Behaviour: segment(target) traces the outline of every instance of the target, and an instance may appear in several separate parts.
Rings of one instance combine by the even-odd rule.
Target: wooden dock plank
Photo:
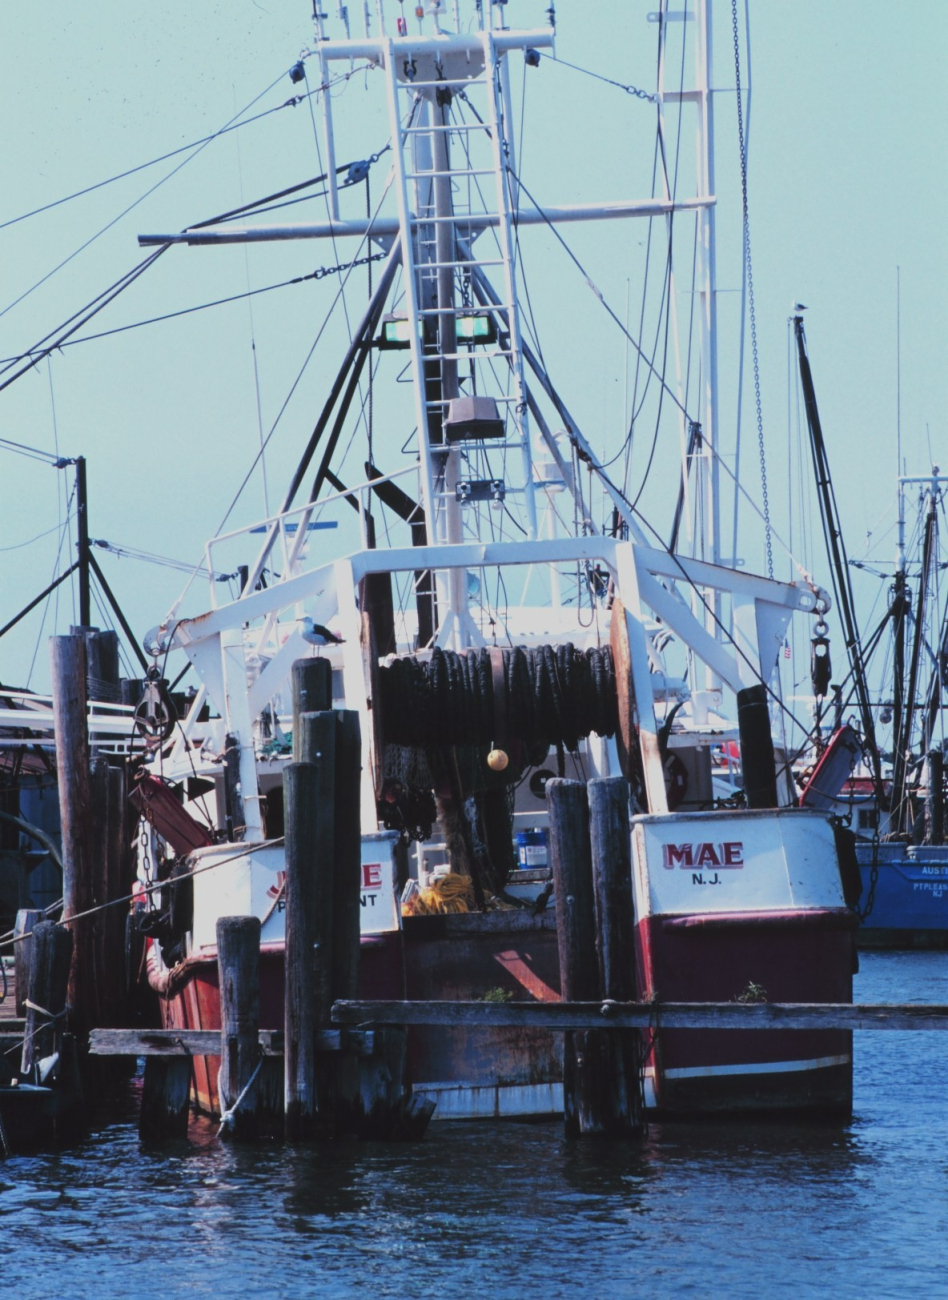
[[[948,1030],[948,1005],[884,1004],[661,1003],[562,1003],[516,1002],[501,1003],[422,1001],[339,1001],[334,1004],[332,1018],[336,1024],[371,1026],[391,1024],[456,1027],[527,1028],[566,1031],[609,1027],[619,1029],[755,1029],[805,1030],[824,1029],[917,1031],[922,1030]]]
[[[89,1050],[91,1055],[172,1056],[219,1056],[221,1052],[221,1035],[219,1030],[171,1029],[116,1029],[102,1028],[91,1031]],[[344,1028],[318,1031],[316,1035],[316,1050],[325,1052],[352,1051],[360,1055],[371,1055],[374,1050],[374,1032]],[[264,1056],[283,1056],[284,1030],[259,1030],[260,1048]]]

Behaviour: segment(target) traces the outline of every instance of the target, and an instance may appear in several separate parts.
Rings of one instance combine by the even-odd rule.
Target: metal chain
[[[150,829],[148,821],[143,812],[139,824],[139,840],[140,862],[146,886],[151,886],[153,882],[151,857],[150,852]]]
[[[555,62],[622,90],[631,96],[650,103],[658,104],[658,96],[629,84],[620,83],[603,75],[567,62],[555,57]]]
[[[732,17],[735,63],[736,89],[742,197],[744,256],[747,279],[758,439],[766,545],[767,569],[768,577],[774,577],[772,541],[762,415],[756,323],[747,191],[747,170],[741,87],[737,0],[732,0]]]
[[[308,275],[300,277],[297,282],[302,282],[306,280],[320,280],[330,275],[346,272],[353,268],[382,260],[389,255],[384,251],[370,255],[346,263],[333,266],[319,268]]]

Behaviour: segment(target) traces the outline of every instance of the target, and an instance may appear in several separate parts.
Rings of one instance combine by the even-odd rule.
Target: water
[[[140,1151],[131,1105],[126,1121],[100,1130],[75,1150],[0,1164],[0,1274],[6,1291],[26,1297],[203,1296],[249,1300],[304,1296],[443,1297],[611,1297],[684,1294],[756,1297],[775,1294],[857,1296],[948,1295],[948,1116],[944,1102],[948,1038],[939,1033],[876,1033],[856,1035],[855,1117],[846,1127],[776,1124],[653,1125],[644,1144],[565,1143],[559,1124],[434,1125],[423,1143],[412,1146],[353,1144],[321,1152],[265,1147],[238,1150],[218,1145],[214,1126],[192,1127],[190,1142],[159,1154]],[[859,1001],[948,1002],[948,954],[863,954],[856,996]]]

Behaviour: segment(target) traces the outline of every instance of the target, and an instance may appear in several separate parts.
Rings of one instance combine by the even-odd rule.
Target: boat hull
[[[902,843],[881,843],[874,850],[871,844],[858,841],[856,850],[862,885],[861,906],[865,907],[871,896],[872,908],[860,927],[858,941],[860,947],[877,949],[948,948],[948,845],[910,845]]]
[[[833,827],[824,813],[800,810],[743,810],[731,812],[645,816],[633,818],[633,879],[636,907],[636,961],[639,998],[657,1002],[851,1002],[857,916],[845,906]],[[847,1115],[852,1102],[852,1041],[846,1031],[663,1031],[658,1023],[647,1046],[646,1103],[660,1112],[674,1115],[775,1111]]]
[[[554,916],[534,916],[520,912],[406,918],[404,931],[362,937],[359,997],[366,999],[559,999],[558,962]],[[562,1035],[541,1031],[423,1028],[409,1030],[409,1067],[414,1093],[436,1101],[435,1119],[510,1118],[542,1118],[562,1113]],[[221,1017],[216,952],[209,951],[186,962],[184,985],[172,1000],[163,1003],[165,1027],[220,1029]],[[284,956],[282,945],[262,945],[260,960],[260,1023],[262,1028],[283,1028]],[[194,1060],[195,1100],[200,1111],[219,1114],[217,1083],[219,1057],[201,1057]]]
[[[647,918],[637,929],[639,980],[647,998],[660,993],[662,1001],[737,1001],[744,998],[783,1002],[851,1002],[855,917],[844,910],[824,912]],[[646,1065],[647,1100],[659,1113],[678,1114],[781,1111],[848,1116],[852,1102],[852,1034],[847,1031],[792,1031],[662,1030],[659,1023],[652,1033]]]

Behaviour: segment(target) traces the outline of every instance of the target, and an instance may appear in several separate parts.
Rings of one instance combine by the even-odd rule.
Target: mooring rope
[[[263,1065],[264,1057],[262,1054],[252,1075],[230,1108],[222,1110],[218,1135],[231,1128],[231,1122],[233,1117],[255,1081]]]

